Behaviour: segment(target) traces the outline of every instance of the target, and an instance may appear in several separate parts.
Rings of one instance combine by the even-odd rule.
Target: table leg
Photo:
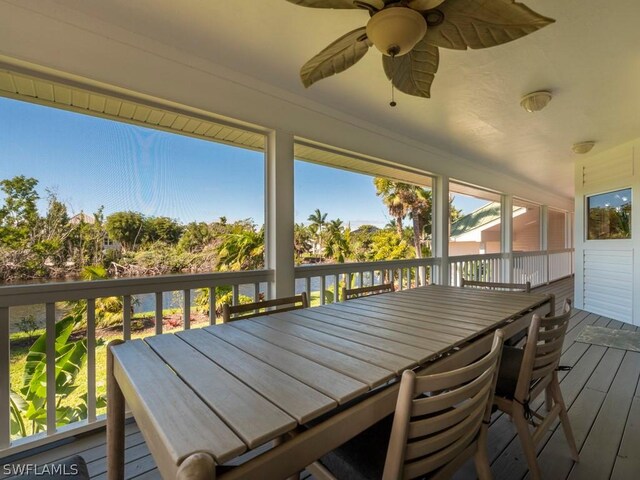
[[[276,447],[286,442],[286,441],[291,439],[291,437],[289,434],[285,434],[273,440],[273,444],[275,448]],[[300,478],[300,473],[297,473],[287,478],[286,480],[299,480]]]
[[[107,468],[108,480],[124,480],[124,470],[125,434],[124,430],[125,412],[125,402],[124,397],[114,375],[114,359],[111,347],[125,342],[121,340],[115,340],[110,342],[107,348],[107,455],[108,459]]]

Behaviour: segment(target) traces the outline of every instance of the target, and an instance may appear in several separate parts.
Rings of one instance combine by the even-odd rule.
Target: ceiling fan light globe
[[[572,147],[572,151],[577,154],[586,154],[590,152],[594,147],[596,143],[595,141],[583,141],[585,142],[580,142],[573,145]]]
[[[392,56],[400,56],[410,52],[416,45],[420,41],[424,38],[427,30],[427,25],[426,21],[422,15],[416,11],[405,7],[391,7],[383,10],[372,16],[367,25],[366,29],[367,37],[376,47],[379,51],[385,55]]]
[[[526,95],[522,98],[520,103],[523,109],[530,113],[534,113],[542,110],[549,104],[553,97],[552,92],[544,90],[530,93]]]

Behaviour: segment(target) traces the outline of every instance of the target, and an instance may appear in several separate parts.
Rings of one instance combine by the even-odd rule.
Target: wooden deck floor
[[[610,479],[617,480],[640,478],[640,457],[637,453],[640,443],[640,353],[620,350],[576,342],[576,338],[586,324],[633,330],[637,327],[575,309],[572,315],[561,364],[573,367],[569,372],[561,372],[561,385],[580,452],[581,462],[575,465],[570,459],[562,431],[555,426],[547,434],[539,450],[539,460],[545,479],[590,480]],[[494,477],[499,480],[528,479],[528,472],[514,428],[506,415],[495,414],[490,429],[490,455]],[[101,479],[106,477],[105,432],[99,432],[15,461],[42,464],[78,453],[86,459],[92,479]],[[140,432],[134,422],[127,426],[126,448],[126,479],[160,479],[159,474]],[[573,296],[573,279],[568,279],[537,289],[538,292],[552,292],[556,294],[559,309],[564,298]],[[475,479],[474,467],[469,463],[455,476],[457,480]],[[302,478],[311,479],[306,473]]]

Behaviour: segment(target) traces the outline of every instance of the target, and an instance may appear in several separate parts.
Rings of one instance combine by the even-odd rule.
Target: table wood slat
[[[394,372],[361,360],[349,355],[329,349],[306,340],[269,328],[264,325],[252,320],[234,321],[231,325],[279,347],[309,359],[319,364],[332,369],[368,385],[371,389],[391,379],[395,376]]]
[[[421,363],[432,356],[434,351],[401,343],[364,333],[359,332],[325,322],[314,320],[287,312],[272,315],[277,318],[305,326],[309,328],[367,345],[391,353],[396,353],[411,359],[416,362]]]
[[[434,331],[429,331],[430,335],[427,339],[425,336],[417,336],[395,331],[391,329],[370,324],[363,322],[358,322],[345,318],[340,311],[329,313],[314,311],[318,309],[306,309],[308,310],[298,312],[297,315],[311,319],[320,321],[348,329],[404,344],[420,348],[424,348],[436,351],[446,348],[452,344],[464,338],[463,336],[453,339]]]
[[[515,308],[519,308],[521,304],[515,304],[510,307],[497,307],[488,309],[484,308],[474,300],[463,302],[437,296],[432,297],[425,295],[423,296],[409,299],[393,298],[384,300],[382,299],[376,299],[365,305],[359,305],[362,307],[371,308],[384,306],[388,307],[392,306],[405,311],[425,312],[436,315],[448,317],[453,319],[462,318],[465,323],[492,322],[497,318],[502,318],[506,316],[511,316]],[[472,318],[464,318],[471,312],[475,313]],[[523,305],[529,306],[531,302]]]
[[[449,336],[450,341],[456,341],[476,331],[477,328],[472,328],[464,324],[462,325],[453,323],[445,324],[439,319],[423,318],[416,319],[418,316],[414,314],[407,314],[398,310],[388,311],[381,311],[375,308],[373,309],[362,308],[360,304],[353,306],[350,301],[339,304],[332,304],[323,312],[335,310],[343,317],[363,323],[369,323],[405,333],[428,338],[434,331]]]
[[[337,406],[337,402],[305,384],[233,346],[215,336],[201,330],[189,330],[176,334],[213,361],[278,406],[300,423],[305,423],[319,416]]]
[[[175,335],[149,336],[145,341],[179,376],[185,382],[203,399],[250,448],[254,448],[291,430],[297,425],[297,421],[280,409]]]
[[[246,451],[247,447],[237,435],[194,393],[192,389],[170,370],[159,356],[141,340],[132,340],[113,348],[114,356],[117,360],[121,371],[127,378],[125,383],[121,377],[118,381],[133,413],[144,410],[146,416],[154,426],[155,434],[159,436],[165,445],[171,445],[170,453],[172,464],[177,465],[195,451],[207,452],[219,463],[223,463]],[[146,433],[145,437],[149,443],[153,443]],[[140,400],[139,394],[143,394],[144,401]],[[128,387],[132,388],[134,392],[127,392]]]
[[[308,359],[276,346],[238,329],[229,324],[209,327],[202,329],[213,335],[228,342],[268,364],[293,377],[332,398],[341,404],[346,402],[368,391],[367,385],[348,377],[341,373],[318,364]]]
[[[325,347],[335,351],[344,353],[386,369],[393,371],[398,374],[408,368],[412,368],[416,366],[417,362],[405,357],[391,353],[315,330],[309,328],[298,324],[276,318],[272,316],[257,318],[253,321],[260,323],[265,326],[276,330],[311,342]]]

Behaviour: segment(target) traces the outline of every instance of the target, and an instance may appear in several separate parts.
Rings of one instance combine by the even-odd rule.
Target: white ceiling
[[[557,19],[556,23],[523,39],[493,49],[474,51],[441,50],[440,68],[432,89],[432,99],[423,99],[397,94],[398,108],[389,108],[390,87],[382,70],[380,55],[374,49],[359,63],[348,71],[304,90],[298,77],[299,68],[308,59],[336,38],[366,23],[369,15],[363,11],[313,9],[300,7],[283,0],[54,0],[59,4],[184,51],[396,132],[493,167],[551,189],[565,196],[573,196],[573,157],[570,148],[574,142],[593,139],[599,142],[594,153],[640,136],[640,0],[526,0],[526,4],[542,14]],[[536,89],[552,89],[555,97],[546,110],[537,114],[526,113],[519,105],[520,96]]]

